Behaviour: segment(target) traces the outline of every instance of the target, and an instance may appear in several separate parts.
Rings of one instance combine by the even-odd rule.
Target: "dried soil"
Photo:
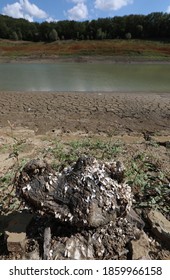
[[[0,92],[0,126],[3,127],[8,126],[8,120],[15,126],[26,127],[35,131],[38,135],[51,130],[61,129],[64,132],[70,131],[71,132],[82,131],[88,133],[90,132],[95,133],[122,133],[151,131],[152,132],[161,132],[166,131],[166,133],[170,133],[170,94],[168,93],[163,94],[149,93],[105,93],[101,92],[95,93],[89,92],[85,93],[81,92],[66,92],[62,93],[58,92]]]

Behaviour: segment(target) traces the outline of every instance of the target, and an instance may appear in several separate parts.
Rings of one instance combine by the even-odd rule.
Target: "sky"
[[[16,18],[25,18],[31,22],[35,21],[39,22],[48,21],[71,20],[82,21],[108,17],[121,16],[131,14],[148,14],[154,12],[164,12],[170,13],[170,0],[0,0],[0,14],[7,15]]]

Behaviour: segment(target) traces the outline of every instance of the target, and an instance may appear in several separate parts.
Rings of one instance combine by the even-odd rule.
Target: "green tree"
[[[143,29],[144,31],[143,25],[139,24],[136,26],[137,33],[137,37],[142,38],[143,34]]]
[[[9,38],[9,29],[6,23],[1,16],[0,21],[0,38],[5,39]]]
[[[22,40],[22,34],[20,28],[18,31],[17,29],[18,40]]]
[[[44,22],[40,24],[39,29],[39,36],[41,41],[48,41],[49,39],[49,34],[51,31],[51,27],[50,23],[46,22]]]
[[[49,34],[49,37],[50,41],[55,41],[59,40],[58,32],[54,29],[53,28]]]
[[[102,28],[98,28],[100,29],[97,29],[97,33],[96,38],[100,40],[102,40],[106,38],[106,33],[102,31]]]
[[[18,40],[18,36],[16,32],[17,31],[12,31],[11,36],[10,34],[10,39],[13,40],[17,41]]]
[[[56,22],[44,22],[40,23],[34,22],[30,22],[24,19],[15,19],[11,17],[0,15],[0,38],[5,39],[13,38],[13,40],[17,39],[17,35],[19,40],[40,41],[55,41],[60,38],[66,40],[72,39],[76,40],[93,39],[107,39],[124,38],[127,36],[126,34],[130,33],[132,38],[155,39],[170,40],[170,14],[157,12],[158,13],[152,13],[148,15],[139,15],[117,16],[110,18],[100,18],[96,20],[86,21],[82,22],[65,20]]]
[[[125,34],[125,38],[129,40],[133,37],[132,36],[130,32],[129,32]]]

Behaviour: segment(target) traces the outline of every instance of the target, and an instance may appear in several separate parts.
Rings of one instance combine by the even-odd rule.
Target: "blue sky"
[[[95,19],[101,17],[108,17],[121,16],[131,14],[148,14],[152,12],[166,12],[170,13],[170,0],[0,0],[0,13],[2,14],[11,16],[17,18],[24,18],[30,21],[36,21],[40,22],[45,21],[52,21],[65,20],[65,19],[81,21]]]

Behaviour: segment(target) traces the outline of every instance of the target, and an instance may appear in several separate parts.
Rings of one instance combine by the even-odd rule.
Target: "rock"
[[[24,253],[25,248],[26,234],[26,229],[30,222],[33,216],[34,215],[27,213],[23,213],[15,212],[6,216],[1,216],[1,220],[3,227],[3,231],[5,232],[5,236],[7,244],[7,248],[9,252],[22,253]]]
[[[155,236],[161,240],[166,247],[170,248],[170,221],[167,220],[159,211],[155,210],[152,210],[148,213],[147,218],[151,226],[151,230]]]
[[[66,241],[65,250],[65,258],[77,260],[94,259],[94,252],[93,248],[92,243],[90,245],[90,240],[87,242],[84,237],[83,237],[79,235],[78,237],[74,236],[76,237],[73,236]]]
[[[57,260],[63,260],[74,259],[78,260],[93,259],[97,260],[106,259],[127,259],[128,251],[126,247],[130,240],[136,238],[136,228],[124,218],[118,218],[115,223],[110,222],[109,224],[97,228],[83,229],[79,232],[75,231],[73,233],[67,232],[67,228],[62,228],[62,226],[58,226],[58,231],[56,226],[56,232],[52,232],[55,236],[55,240],[52,240],[50,249],[51,255],[50,259]],[[57,224],[57,222],[53,222],[53,225]]]
[[[77,161],[70,166],[63,168],[58,172],[52,169],[45,161],[37,160],[33,160],[26,164],[15,181],[16,191],[20,198],[30,207],[36,210],[41,210],[41,213],[47,214],[50,219],[46,228],[43,227],[44,235],[43,244],[44,254],[43,258],[56,260],[59,259],[73,259],[77,260],[94,259],[127,259],[128,255],[127,244],[138,236],[141,230],[144,226],[144,222],[140,218],[131,208],[132,202],[132,194],[130,186],[124,182],[124,168],[121,162],[107,162],[99,161],[94,158],[85,156],[81,156]],[[148,251],[144,249],[149,248],[147,237],[140,236],[137,245],[132,243],[133,258],[149,258]],[[141,247],[138,256],[135,251],[136,246]],[[37,248],[30,252],[37,252]],[[34,253],[33,258],[37,257]]]
[[[128,221],[132,223],[140,229],[143,229],[145,225],[144,221],[139,217],[135,211],[131,208],[129,212],[126,217]]]
[[[119,162],[99,162],[94,158],[85,156],[81,156],[73,165],[65,168],[60,172],[54,171],[45,161],[37,160],[33,160],[26,164],[19,176],[15,182],[16,189],[21,199],[22,199],[30,206],[36,209],[40,209],[45,213],[53,214],[60,222],[67,222],[77,227],[92,227],[96,228],[115,220],[117,217],[126,216],[130,209],[132,204],[132,194],[130,186],[123,182],[122,183],[123,169],[124,171],[123,165]]]
[[[77,233],[68,237],[60,237],[56,238],[56,239],[51,247],[51,259],[56,260],[66,260],[70,259],[75,260],[82,260],[95,259],[94,254],[93,240],[92,240],[90,232],[88,238],[86,237],[81,233]]]
[[[25,249],[26,233],[22,232],[21,233],[17,233],[13,232],[5,231],[5,235],[7,238],[7,248],[9,252],[22,253],[23,253],[24,249]]]
[[[168,149],[170,149],[170,141],[165,141],[163,142],[157,142],[158,145],[166,147]]]
[[[138,260],[142,259],[145,260],[150,259],[149,254],[150,249],[149,242],[148,238],[144,231],[142,231],[140,235],[139,239],[130,241],[130,248],[131,256],[132,260]]]

